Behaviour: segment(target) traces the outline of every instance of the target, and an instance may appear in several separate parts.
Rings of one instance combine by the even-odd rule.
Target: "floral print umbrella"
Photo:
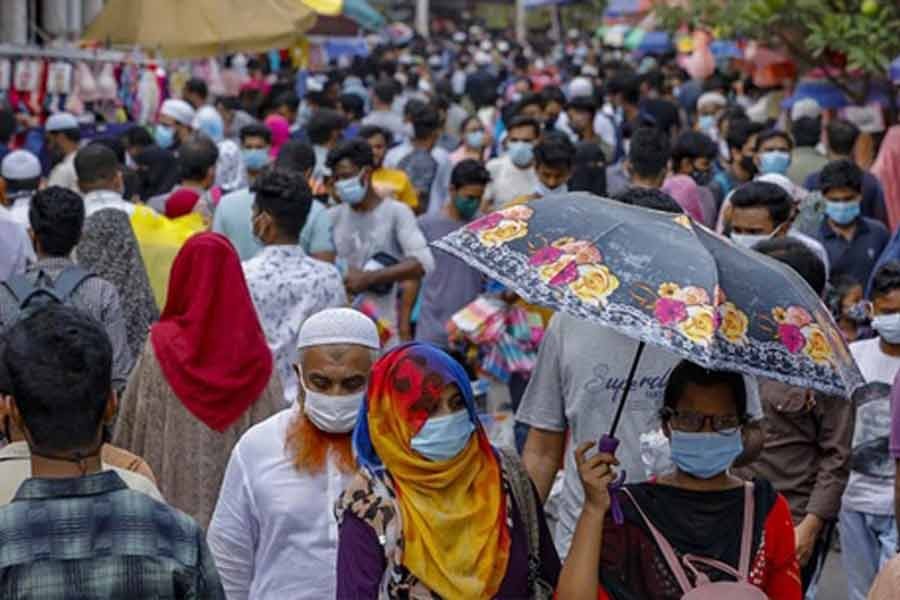
[[[632,338],[665,348],[707,368],[738,371],[847,397],[864,381],[830,314],[814,291],[791,269],[756,252],[741,248],[685,216],[643,209],[581,193],[550,196],[484,216],[435,242],[435,246],[456,256],[504,284],[530,302],[558,310],[608,326]]]

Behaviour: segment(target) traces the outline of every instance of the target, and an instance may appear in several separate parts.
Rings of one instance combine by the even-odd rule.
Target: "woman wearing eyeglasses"
[[[672,372],[665,390],[661,416],[664,431],[670,441],[674,470],[652,482],[629,485],[616,492],[624,514],[624,524],[617,525],[610,510],[609,484],[615,480],[615,458],[610,455],[589,453],[594,443],[582,444],[575,453],[586,498],[557,590],[559,599],[679,599],[696,587],[703,587],[705,577],[711,582],[729,582],[743,589],[714,593],[710,597],[753,598],[757,593],[778,600],[800,600],[801,585],[794,547],[794,531],[787,501],[764,479],[748,483],[728,471],[742,450],[741,429],[746,419],[746,390],[741,374],[712,371],[683,360]]]

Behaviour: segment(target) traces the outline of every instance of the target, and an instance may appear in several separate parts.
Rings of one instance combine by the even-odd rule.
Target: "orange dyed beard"
[[[313,425],[301,410],[291,424],[288,431],[286,441],[286,448],[293,456],[293,464],[300,473],[317,474],[323,473],[329,454],[333,455],[335,462],[341,472],[348,473],[356,470],[356,463],[352,451],[352,438],[350,433],[342,434],[335,434],[324,432]]]

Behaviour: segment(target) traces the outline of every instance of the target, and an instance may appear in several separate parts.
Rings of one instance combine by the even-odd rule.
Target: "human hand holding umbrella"
[[[435,242],[435,246],[458,257],[509,287],[528,301],[608,326],[640,343],[609,433],[601,439],[598,450],[613,453],[619,444],[614,435],[645,343],[657,345],[709,369],[730,370],[769,378],[831,394],[849,396],[863,380],[828,310],[811,288],[791,269],[758,253],[738,247],[685,216],[633,207],[580,192],[547,197],[487,215]]]

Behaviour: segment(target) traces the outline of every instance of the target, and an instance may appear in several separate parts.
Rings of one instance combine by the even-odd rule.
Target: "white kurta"
[[[325,599],[335,597],[338,529],[334,514],[334,503],[354,473],[343,474],[330,458],[323,472],[316,475],[302,474],[297,471],[285,446],[287,431],[299,408],[295,406],[277,414],[250,429],[241,439],[232,452],[214,514],[208,532],[208,541],[229,600],[291,598]]]

